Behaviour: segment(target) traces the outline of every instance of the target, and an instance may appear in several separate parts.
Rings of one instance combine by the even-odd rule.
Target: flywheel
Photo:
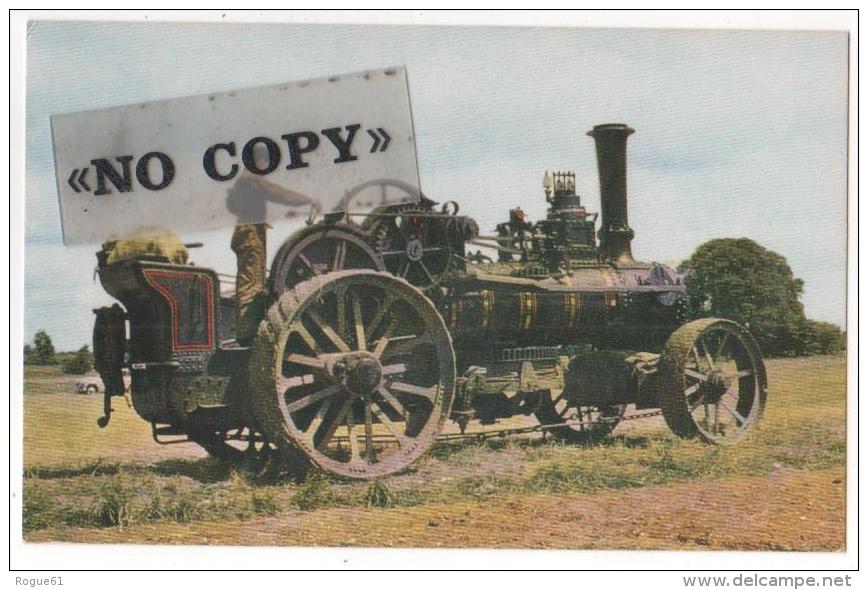
[[[432,210],[433,202],[426,199],[419,203],[392,205],[376,208],[360,226],[367,232],[383,259],[386,269],[394,275],[425,291],[438,285],[453,267],[452,253],[449,246],[450,237],[443,217]]]

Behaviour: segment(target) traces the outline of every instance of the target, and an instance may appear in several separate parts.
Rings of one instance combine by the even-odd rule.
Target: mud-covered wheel
[[[683,438],[698,437],[708,443],[725,444],[736,442],[757,425],[765,409],[767,380],[762,356],[755,341],[746,329],[732,321],[712,318],[692,321],[674,332],[666,344],[659,363],[658,393],[664,417],[673,432]]]
[[[315,277],[284,293],[268,312],[253,347],[250,368],[256,417],[268,436],[289,459],[301,451],[317,468],[350,478],[371,478],[397,472],[413,462],[432,445],[449,413],[455,387],[455,359],[449,334],[433,303],[405,281],[384,272],[349,270]]]
[[[543,401],[535,411],[535,416],[541,425],[552,427],[545,429],[555,438],[566,441],[575,442],[592,442],[601,439],[612,432],[623,416],[625,411],[625,406],[619,405],[602,407],[578,406],[572,404],[568,401],[565,390],[552,392],[549,396],[545,396]]]
[[[262,475],[275,468],[279,458],[270,445],[261,434],[246,427],[242,427],[225,431],[216,431],[208,429],[193,429],[188,435],[192,441],[200,446],[213,457],[223,462],[243,469],[255,475]]]

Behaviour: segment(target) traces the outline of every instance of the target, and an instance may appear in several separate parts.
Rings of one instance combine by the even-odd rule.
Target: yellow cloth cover
[[[130,238],[103,243],[103,249],[107,254],[107,261],[109,265],[136,258],[160,258],[174,264],[186,264],[188,259],[188,251],[179,237],[173,234]]]

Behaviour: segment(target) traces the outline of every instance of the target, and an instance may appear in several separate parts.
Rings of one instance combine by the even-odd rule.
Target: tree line
[[[93,356],[87,344],[83,346],[77,351],[72,353],[57,353],[50,336],[43,330],[39,330],[35,333],[32,344],[24,344],[24,365],[61,365],[61,369],[64,373],[73,374],[85,374],[93,368]]]

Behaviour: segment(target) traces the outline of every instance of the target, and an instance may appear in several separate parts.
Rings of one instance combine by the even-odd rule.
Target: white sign
[[[220,228],[310,214],[312,208],[324,212],[348,209],[356,211],[387,203],[418,201],[420,195],[413,123],[405,68],[401,67],[287,84],[51,116],[56,173],[64,244],[85,243],[132,236]]]

